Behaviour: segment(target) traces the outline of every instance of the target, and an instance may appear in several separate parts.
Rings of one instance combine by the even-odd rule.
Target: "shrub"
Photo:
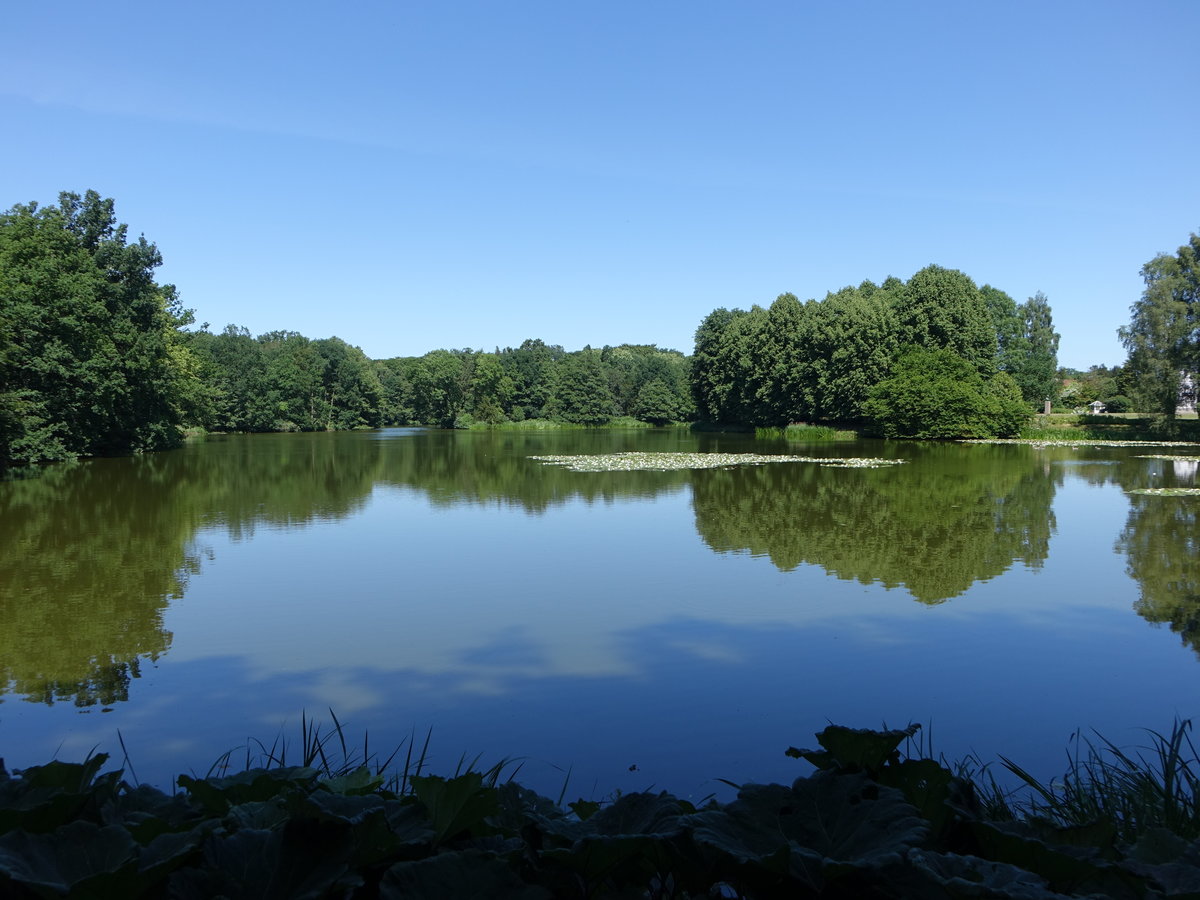
[[[887,438],[944,439],[1006,437],[1015,436],[1032,415],[1012,377],[1002,372],[986,380],[975,366],[948,350],[913,349],[898,358],[891,375],[873,387],[863,408]]]
[[[1107,412],[1114,413],[1124,413],[1132,411],[1132,402],[1127,396],[1117,394],[1110,397],[1104,400]]]

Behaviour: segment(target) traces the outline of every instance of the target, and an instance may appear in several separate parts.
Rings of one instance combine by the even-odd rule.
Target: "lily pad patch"
[[[668,471],[731,467],[741,465],[758,465],[772,463],[814,463],[828,467],[855,468],[870,468],[903,463],[902,459],[810,457],[737,453],[638,452],[634,451],[610,454],[588,455],[560,455],[532,456],[528,458],[544,463],[561,466],[576,472],[645,471]]]

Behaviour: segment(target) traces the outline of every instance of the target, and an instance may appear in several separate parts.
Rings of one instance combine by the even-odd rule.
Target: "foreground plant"
[[[460,772],[451,777],[411,775],[397,791],[366,766],[334,777],[311,766],[258,767],[227,777],[181,777],[175,796],[124,781],[120,770],[102,774],[103,754],[79,764],[54,762],[10,775],[0,765],[0,897],[499,898],[705,897],[942,898],[1185,897],[1200,891],[1200,847],[1195,841],[1195,753],[1183,724],[1155,742],[1158,756],[1132,758],[1104,741],[1115,767],[1103,770],[1076,765],[1077,797],[1119,792],[1171,799],[1161,816],[1128,832],[1133,810],[1088,802],[1062,805],[1067,794],[1022,775],[1042,800],[1014,821],[992,821],[975,783],[931,758],[903,755],[919,726],[877,732],[830,726],[817,735],[818,749],[787,751],[817,768],[789,785],[739,784],[736,800],[698,807],[665,793],[629,793],[604,803],[580,800],[565,807],[499,776],[499,770]],[[311,733],[303,752],[318,764],[334,747]],[[1008,798],[1001,815],[1023,814],[1020,805]],[[1137,773],[1148,767],[1158,773],[1146,783]]]

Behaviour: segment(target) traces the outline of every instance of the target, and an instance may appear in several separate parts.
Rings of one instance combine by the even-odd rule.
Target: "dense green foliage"
[[[602,425],[624,415],[657,424],[691,419],[693,410],[688,385],[689,360],[679,352],[648,345],[623,345],[571,352],[532,338],[515,347],[489,353],[470,350],[438,350],[417,358],[398,358],[376,362],[384,395],[384,424],[464,427],[473,423],[498,424],[536,419],[568,424]]]
[[[967,360],[948,349],[932,350],[915,349],[896,359],[891,375],[872,387],[862,409],[875,422],[886,437],[927,439],[1009,437],[1017,435],[1030,414],[1017,385],[1008,374],[1001,372],[986,380]]]
[[[237,431],[342,430],[377,426],[382,421],[383,388],[375,367],[359,349],[335,338],[311,340],[294,332],[272,332],[253,339],[245,329],[229,326],[220,335],[202,331],[186,334],[186,341],[199,364],[201,400],[191,423],[212,431]]]
[[[1041,293],[1019,307],[1008,295],[989,286],[979,289],[965,273],[928,265],[905,283],[890,277],[879,286],[869,281],[802,303],[792,294],[783,294],[767,309],[756,306],[747,311],[718,309],[705,318],[697,330],[692,370],[692,391],[699,419],[719,425],[741,424],[774,427],[810,421],[873,424],[890,436],[959,437],[1013,434],[1034,401],[1040,404],[1054,387],[1058,336],[1053,331],[1048,305]],[[914,351],[939,353],[938,360],[961,359],[971,383],[960,398],[942,390],[904,392],[894,380],[882,394],[879,386],[895,376],[902,357]],[[938,403],[954,403],[954,410],[944,413]],[[962,406],[978,403],[970,413]]]
[[[1020,898],[1193,896],[1200,869],[1194,843],[1196,781],[1189,756],[1082,771],[1082,796],[1133,802],[1096,808],[1103,815],[1075,822],[1073,813],[1093,809],[1029,781],[1048,798],[1025,809],[929,757],[902,753],[920,726],[882,732],[830,726],[816,735],[819,749],[785,751],[817,768],[789,785],[742,784],[733,801],[696,806],[666,793],[625,793],[605,802],[578,800],[565,807],[501,777],[501,767],[444,777],[406,770],[390,778],[367,767],[332,767],[318,738],[302,766],[272,765],[225,777],[179,777],[177,795],[123,781],[121,769],[99,774],[108,757],[100,754],[81,764],[53,762],[10,775],[0,765],[0,891],[13,898],[65,897],[446,898],[777,898]],[[1153,789],[1138,794],[1102,780],[1097,790],[1088,778],[1108,773]],[[1168,753],[1192,748],[1161,739]]]
[[[688,390],[688,361],[682,354],[652,346],[626,345],[574,352],[536,340],[492,353],[467,349],[437,349],[423,356],[373,361],[338,338],[311,340],[293,332],[273,332],[254,338],[245,330],[230,325],[220,335],[202,331],[185,335],[200,364],[202,401],[196,423],[211,431],[344,430],[385,425],[416,425],[451,428],[540,420],[590,426],[607,424],[619,415],[657,424],[690,419],[692,407]]]
[[[1135,402],[1144,410],[1173,418],[1178,404],[1181,375],[1200,371],[1200,235],[1192,234],[1175,255],[1161,254],[1146,263],[1141,272],[1145,287],[1141,298],[1131,306],[1132,319],[1129,325],[1120,329],[1120,336],[1129,354],[1126,366],[1130,373]]]
[[[0,468],[86,456],[120,455],[178,445],[185,427],[214,431],[317,431],[413,424],[450,428],[538,419],[597,426],[624,415],[659,424],[693,418],[686,356],[640,344],[569,353],[537,339],[497,352],[437,349],[421,357],[373,361],[338,337],[312,339],[288,330],[254,336],[233,324],[218,333],[184,330],[192,318],[181,308],[173,286],[156,284],[152,271],[163,262],[157,248],[143,237],[129,243],[126,226],[116,224],[112,201],[90,190],[85,196],[61,193],[58,206],[18,205],[0,216]]]
[[[152,272],[162,261],[157,248],[142,237],[129,243],[126,226],[116,224],[112,201],[90,191],[84,196],[62,192],[58,206],[18,205],[0,215],[0,469],[17,464],[160,449],[177,444],[189,402],[195,363],[181,343],[178,328],[187,321],[171,285],[157,285]]]
[[[1132,412],[1133,406],[1127,395],[1136,393],[1135,375],[1128,367],[1093,365],[1087,371],[1065,368],[1059,370],[1058,377],[1061,387],[1057,405],[1064,410],[1086,409],[1093,401],[1105,402],[1108,412]],[[1118,398],[1115,406],[1110,403],[1114,398]]]

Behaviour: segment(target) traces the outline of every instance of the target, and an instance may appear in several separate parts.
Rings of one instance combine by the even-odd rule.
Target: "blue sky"
[[[1140,267],[1157,252],[1173,251],[1200,227],[1195,95],[1200,6],[1195,0],[1123,2],[568,2],[149,3],[10,3],[1,37],[7,71],[0,85],[0,207],[92,188],[116,199],[118,218],[157,243],[166,260],[158,279],[175,283],[199,322],[344,338],[376,359],[452,346],[492,349],[535,337],[573,349],[634,341],[691,351],[693,330],[712,308],[767,305],[785,290],[807,299],[868,278],[907,277],[933,261],[1024,299],[1041,290],[1052,305],[1063,365],[1118,364],[1125,356],[1115,334],[1141,290]]]

